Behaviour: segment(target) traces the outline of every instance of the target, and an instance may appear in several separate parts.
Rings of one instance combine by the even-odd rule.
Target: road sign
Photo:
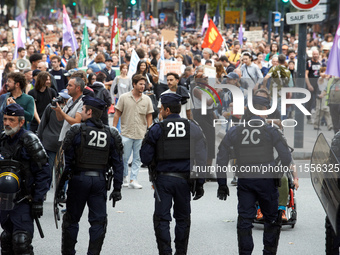
[[[308,23],[319,22],[324,20],[324,16],[322,13],[315,11],[311,11],[309,12],[297,12],[287,13],[286,16],[287,23],[288,25],[297,24]]]
[[[321,0],[290,0],[291,4],[296,8],[300,10],[309,10],[315,7],[319,4]]]
[[[279,12],[274,12],[274,26],[276,27],[280,27],[281,23],[280,24],[281,20],[281,13]]]
[[[165,18],[165,14],[164,13],[160,13],[159,16],[160,20],[164,20]]]

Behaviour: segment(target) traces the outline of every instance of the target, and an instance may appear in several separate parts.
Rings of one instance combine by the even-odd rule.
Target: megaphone
[[[20,70],[26,69],[27,68],[31,68],[31,65],[29,61],[25,59],[18,59],[16,63],[16,68]]]

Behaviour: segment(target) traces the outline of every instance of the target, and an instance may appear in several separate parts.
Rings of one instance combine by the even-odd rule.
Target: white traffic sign
[[[319,4],[321,0],[290,0],[291,4],[296,8],[300,10],[309,10],[315,7]]]
[[[286,20],[288,25],[306,23],[311,23],[323,21],[325,17],[324,16],[322,13],[315,11],[311,11],[309,12],[297,12],[287,13],[286,16]]]

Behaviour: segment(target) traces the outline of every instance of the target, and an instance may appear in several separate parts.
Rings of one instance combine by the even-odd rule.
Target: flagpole
[[[121,59],[120,46],[120,36],[118,36],[118,46],[119,60],[119,67],[121,64]]]
[[[88,65],[87,61],[88,59],[88,47],[86,44],[86,59],[85,57],[86,68]],[[86,24],[85,23],[85,25],[86,25]]]

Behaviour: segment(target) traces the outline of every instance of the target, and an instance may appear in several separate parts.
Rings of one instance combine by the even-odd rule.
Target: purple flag
[[[21,35],[22,26],[21,25],[21,21],[19,21],[18,30],[17,38],[16,41],[15,46],[15,50],[13,59],[17,59],[18,57],[18,48],[23,47],[21,48],[25,48],[25,46],[22,40]]]
[[[24,24],[26,20],[27,12],[27,10],[24,11],[15,18],[16,21],[17,19],[18,23],[20,20],[21,24]]]
[[[206,30],[209,26],[209,22],[207,12],[204,17],[202,26],[201,35],[203,35],[205,31],[205,28]]]
[[[65,5],[63,5],[63,47],[66,46],[71,46],[73,52],[76,53],[76,51],[79,47],[76,39],[75,36],[68,14],[66,10]]]
[[[340,77],[340,61],[339,63],[340,55],[340,44],[339,46],[340,40],[340,25],[339,23],[335,37],[333,43],[333,45],[330,52],[327,65],[326,74],[331,75],[336,77]]]
[[[240,43],[241,46],[243,43],[243,29],[242,22],[239,28],[238,35],[238,39]]]

